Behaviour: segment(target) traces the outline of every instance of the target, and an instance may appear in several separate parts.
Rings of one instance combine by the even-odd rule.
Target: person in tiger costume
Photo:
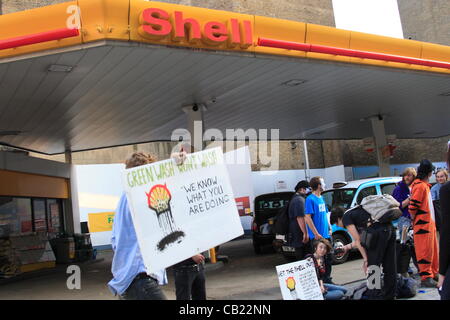
[[[436,287],[438,274],[439,262],[439,257],[436,232],[435,217],[430,189],[429,178],[431,177],[434,167],[429,160],[425,159],[421,161],[417,171],[417,177],[411,185],[411,194],[410,203],[408,209],[412,219],[413,225],[415,251],[421,279],[421,285],[424,287]]]

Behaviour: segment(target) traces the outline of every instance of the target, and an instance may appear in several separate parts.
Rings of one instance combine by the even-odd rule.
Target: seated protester
[[[308,259],[308,258],[313,260],[315,265],[317,275],[322,292],[325,300],[341,300],[348,290],[344,287],[335,285],[327,283],[324,283],[324,277],[326,276],[325,257],[332,249],[331,243],[326,239],[322,238],[317,240],[313,244],[313,254],[309,254],[304,258]]]
[[[392,224],[392,220],[398,218],[402,212],[398,209],[391,209],[378,221],[373,221],[369,212],[363,209],[362,206],[358,206],[345,212],[343,218],[339,220],[338,225],[344,226],[350,233],[354,242],[340,248],[346,252],[354,247],[357,247],[363,258],[363,271],[369,278],[368,267],[382,266],[384,277],[384,284],[383,288],[368,289],[367,293],[368,299],[377,300],[383,299],[388,300],[395,299],[397,278],[396,277],[396,234],[394,226]]]

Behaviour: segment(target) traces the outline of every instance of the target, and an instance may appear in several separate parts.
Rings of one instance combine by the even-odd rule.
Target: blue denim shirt
[[[124,192],[121,197],[116,210],[113,224],[112,237],[111,241],[114,254],[112,265],[112,270],[113,278],[108,284],[109,289],[115,294],[122,295],[127,289],[137,274],[147,271],[143,261],[139,247],[131,215],[127,201],[127,198]],[[167,284],[167,275],[165,270],[161,270],[156,274],[150,274],[150,276],[158,280],[159,285],[163,285]]]
[[[439,200],[439,194],[440,188],[441,188],[443,184],[437,183],[431,188],[430,192],[431,190],[432,199],[433,201],[438,200]]]

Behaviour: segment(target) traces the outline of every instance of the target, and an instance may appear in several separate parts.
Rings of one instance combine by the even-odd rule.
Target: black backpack
[[[416,281],[414,280],[415,279],[402,277],[401,275],[397,275],[396,297],[400,299],[401,298],[411,298],[415,296],[416,296],[418,287]]]
[[[356,287],[352,289],[349,289],[345,296],[346,299],[353,300],[366,300],[368,299],[367,294],[368,290],[366,280]]]
[[[275,234],[282,235],[287,235],[289,232],[289,225],[290,221],[289,216],[289,205],[292,199],[298,195],[294,195],[291,199],[284,207],[280,209],[275,217],[275,218],[274,228]]]

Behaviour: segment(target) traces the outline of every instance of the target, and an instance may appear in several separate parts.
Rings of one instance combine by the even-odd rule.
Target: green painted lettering
[[[130,187],[134,187],[134,185],[130,179],[131,172],[128,172],[127,174],[127,178],[128,184]]]
[[[134,186],[139,185],[139,183],[137,177],[136,171],[133,171],[132,174],[133,178],[133,182]]]
[[[145,169],[146,179],[147,177],[147,182],[153,182],[154,180],[153,173],[151,169],[147,167]]]

